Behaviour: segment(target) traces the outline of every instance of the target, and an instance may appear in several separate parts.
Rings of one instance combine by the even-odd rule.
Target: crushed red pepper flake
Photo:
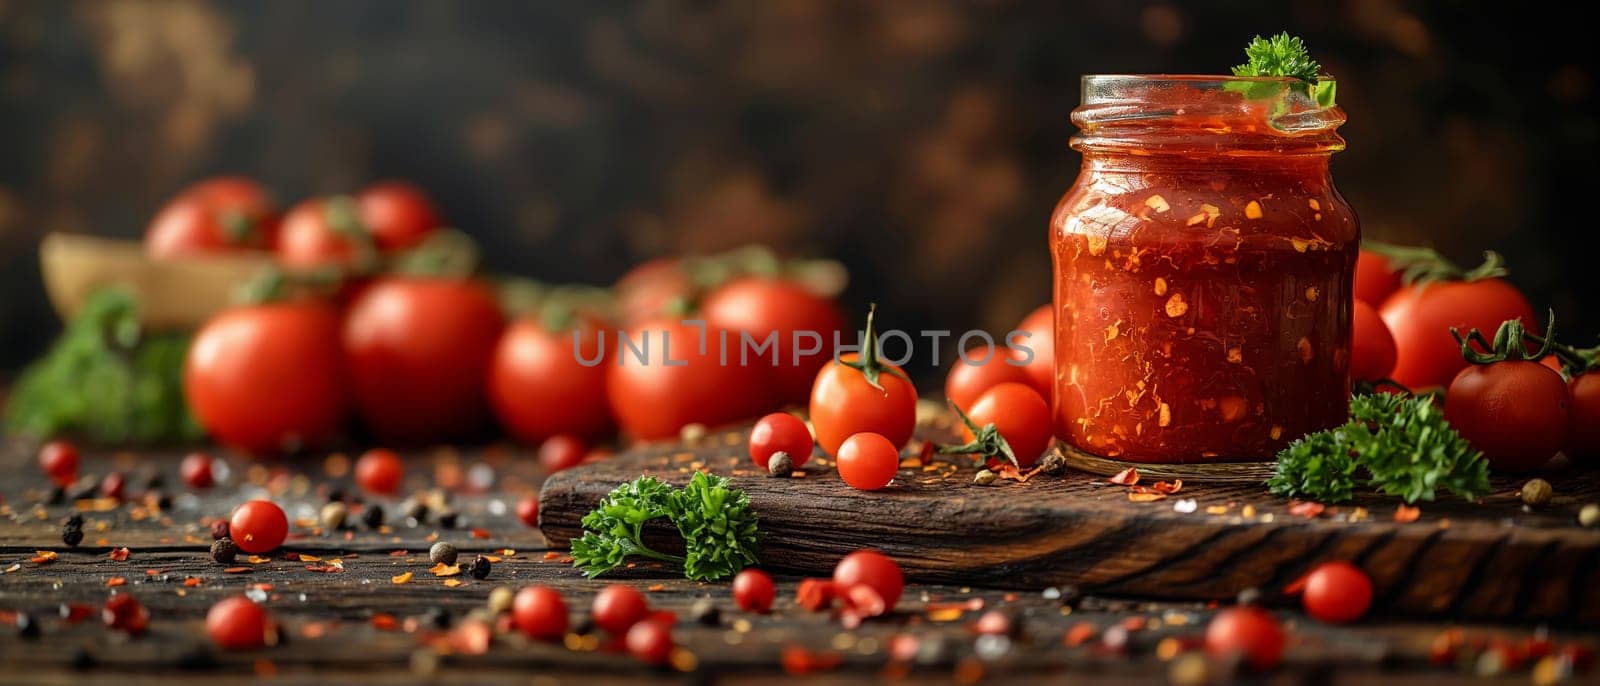
[[[308,565],[305,567],[307,571],[322,573],[337,573],[345,571],[342,566],[330,564],[324,565]]]
[[[384,613],[378,613],[373,616],[371,620],[372,627],[382,631],[394,631],[398,626],[398,622],[392,614]]]
[[[1108,482],[1120,485],[1134,485],[1138,483],[1140,476],[1136,468],[1130,467],[1123,470],[1117,474],[1107,479]]]
[[[1327,507],[1323,504],[1311,501],[1291,501],[1289,512],[1291,515],[1304,517],[1310,519],[1316,518],[1324,512]]]
[[[486,539],[491,538],[491,533],[487,530],[480,528],[473,528],[470,533],[471,537],[475,539]]]
[[[403,557],[410,553],[409,551],[402,549],[398,550],[393,550],[388,553],[389,556],[394,557]]]
[[[118,577],[113,577],[107,580],[106,585],[108,587],[118,587],[126,585],[127,581],[125,577],[117,576]]]
[[[1398,505],[1394,515],[1394,522],[1407,523],[1416,521],[1419,519],[1421,512],[1420,508],[1403,504]]]
[[[224,569],[223,572],[227,574],[234,574],[249,573],[253,571],[251,567],[245,566],[238,566],[234,567],[229,567]]]
[[[1063,640],[1063,644],[1068,647],[1075,647],[1080,646],[1086,643],[1094,637],[1096,630],[1094,626],[1086,622],[1081,622],[1071,627],[1064,635]]]
[[[58,559],[58,554],[54,551],[37,551],[34,557],[30,558],[30,562],[40,565],[48,564]]]
[[[656,583],[648,587],[646,591],[655,592],[659,592],[665,590],[665,585],[660,583]]]
[[[561,553],[554,551],[547,551],[543,556],[543,560],[548,561],[558,559],[561,555]]]
[[[1180,479],[1176,479],[1170,482],[1166,481],[1157,481],[1149,487],[1155,492],[1170,495],[1181,491],[1184,482]]]
[[[1137,492],[1131,491],[1127,494],[1130,502],[1152,502],[1162,500],[1168,497],[1166,494],[1153,492]]]
[[[126,561],[132,552],[126,547],[122,547],[114,549],[108,553],[108,558],[113,561]]]
[[[801,676],[819,672],[829,671],[838,667],[843,661],[843,655],[835,651],[823,651],[813,652],[800,645],[790,644],[782,648],[781,659],[782,667],[785,673],[792,676]]]

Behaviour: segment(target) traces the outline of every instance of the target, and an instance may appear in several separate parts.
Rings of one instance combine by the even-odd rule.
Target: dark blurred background
[[[1597,187],[1593,31],[1572,16],[1487,3],[1394,1],[1061,2],[918,0],[642,0],[637,2],[245,1],[0,2],[0,379],[42,350],[59,327],[39,284],[36,248],[43,233],[60,230],[136,238],[168,195],[206,174],[241,173],[264,179],[286,203],[312,193],[350,191],[380,176],[412,179],[432,191],[451,220],[483,243],[490,268],[545,280],[605,284],[645,257],[764,242],[794,254],[834,256],[851,267],[850,306],[880,301],[887,325],[903,328],[1007,327],[1048,297],[1047,214],[1077,173],[1078,158],[1067,146],[1080,74],[1100,72],[1225,72],[1253,34],[1287,30],[1302,36],[1339,84],[1349,148],[1334,161],[1338,186],[1357,209],[1369,238],[1427,243],[1474,265],[1482,249],[1500,250],[1537,306],[1554,305],[1577,342],[1593,341],[1600,326],[1589,251]]]

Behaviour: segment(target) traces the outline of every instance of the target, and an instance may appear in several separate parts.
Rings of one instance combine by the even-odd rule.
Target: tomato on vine
[[[652,440],[676,437],[684,426],[696,423],[714,427],[753,417],[771,409],[774,403],[766,382],[766,370],[757,365],[739,365],[737,358],[738,333],[687,322],[680,318],[663,316],[641,322],[624,334],[608,352],[617,354],[614,362],[605,363],[607,400],[620,427],[637,439]],[[725,365],[720,342],[730,341]]]
[[[496,417],[510,434],[524,443],[536,444],[559,434],[569,434],[589,439],[599,438],[610,431],[612,423],[605,389],[606,357],[601,338],[601,322],[571,313],[570,307],[547,307],[540,317],[520,319],[508,327],[497,342],[490,365],[487,382],[488,401]]]
[[[1352,340],[1350,358],[1350,377],[1356,381],[1377,381],[1388,378],[1395,366],[1397,354],[1395,340],[1388,327],[1375,308],[1364,301],[1358,299],[1353,303]]]
[[[1402,274],[1385,255],[1377,251],[1391,249],[1395,247],[1369,241],[1360,251],[1355,267],[1353,294],[1358,301],[1364,302],[1375,309],[1380,308],[1387,298],[1402,287]]]
[[[144,241],[146,252],[154,258],[186,257],[234,251],[271,249],[275,242],[278,225],[277,211],[270,193],[259,183],[249,178],[225,176],[205,180],[188,187],[166,204],[155,216],[146,231]]]
[[[833,300],[813,293],[800,283],[780,278],[752,277],[733,280],[709,292],[700,303],[700,309],[710,326],[749,334],[758,347],[770,336],[774,338],[771,348],[753,356],[760,365],[770,368],[770,380],[777,400],[783,404],[805,402],[818,370],[831,359],[830,348],[837,335],[843,333],[847,325],[845,315]],[[801,355],[802,348],[809,350],[815,342],[815,351]],[[816,334],[817,340],[810,339],[808,334]]]
[[[442,225],[438,210],[427,193],[415,185],[404,181],[391,180],[374,183],[363,188],[355,197],[361,221],[381,251],[393,251],[413,247],[424,241],[431,233]]]
[[[1600,346],[1582,349],[1558,342],[1552,334],[1543,337],[1529,335],[1530,342],[1543,346],[1547,344],[1552,352],[1540,361],[1546,366],[1558,371],[1566,378],[1569,392],[1569,416],[1567,436],[1564,452],[1571,458],[1593,459],[1600,456]]]
[[[1013,346],[1025,346],[1032,351],[1032,358],[1024,366],[1036,391],[1048,401],[1052,396],[1055,387],[1054,350],[1054,307],[1052,303],[1047,303],[1035,309],[1017,325],[1016,331],[1029,333],[1028,337],[1008,340],[1004,343]],[[1027,358],[1021,350],[1010,350],[1019,362]]]
[[[901,369],[879,359],[879,343],[874,327],[875,305],[868,313],[865,333],[860,353],[845,355],[825,365],[816,377],[808,407],[818,443],[827,454],[835,455],[848,437],[870,431],[885,439],[897,450],[909,442],[915,425],[917,392],[910,380]]]
[[[1049,407],[1032,386],[1010,382],[1000,384],[983,393],[967,412],[955,406],[964,424],[963,432],[968,444],[958,446],[942,446],[938,449],[941,454],[972,454],[983,458],[1002,457],[1021,469],[1032,466],[1049,445],[1053,435],[1052,417]]]
[[[1524,343],[1527,334],[1520,319],[1508,319],[1498,329],[1492,342],[1476,328],[1464,335],[1453,329],[1462,359],[1470,365],[1456,376],[1446,392],[1444,417],[1474,448],[1481,451],[1493,470],[1524,473],[1542,467],[1565,443],[1569,418],[1568,412],[1569,390],[1561,375],[1535,360],[1549,353],[1553,334],[1548,332],[1542,346],[1531,354]],[[1488,353],[1474,349],[1474,343],[1482,346]],[[1554,331],[1553,312],[1548,327]]]

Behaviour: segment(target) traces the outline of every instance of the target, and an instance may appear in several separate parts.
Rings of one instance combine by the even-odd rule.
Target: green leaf
[[[727,479],[697,472],[683,490],[677,494],[677,515],[674,519],[686,545],[685,576],[695,580],[718,580],[727,578],[758,561],[755,549],[759,541],[756,516],[745,493],[729,487]]]
[[[1247,63],[1232,67],[1233,76],[1248,77],[1259,77],[1268,76],[1296,78],[1314,84],[1319,80],[1321,68],[1317,62],[1311,59],[1303,41],[1299,38],[1283,32],[1268,39],[1256,35],[1245,49]]]

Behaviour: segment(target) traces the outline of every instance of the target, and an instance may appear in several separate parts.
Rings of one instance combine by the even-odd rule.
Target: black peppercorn
[[[331,503],[336,502],[343,502],[346,498],[346,491],[341,487],[335,487],[327,494],[327,502]]]
[[[470,573],[473,578],[480,580],[486,579],[489,575],[491,570],[491,564],[487,558],[483,555],[479,555],[474,558],[470,568]]]
[[[414,498],[406,500],[402,504],[402,509],[403,517],[413,526],[420,524],[426,523],[429,512],[429,506],[420,500]]]
[[[52,487],[49,493],[47,500],[47,505],[60,505],[66,500],[66,490],[58,485]]]
[[[68,526],[63,528],[62,537],[63,543],[70,547],[75,547],[81,543],[84,538],[84,532],[79,528]]]
[[[211,533],[214,540],[218,540],[230,537],[231,530],[229,521],[225,519],[220,519],[213,522],[210,527]]]
[[[385,514],[381,505],[375,503],[363,509],[362,516],[362,522],[369,528],[376,529],[384,525]]]
[[[39,637],[41,633],[40,624],[27,613],[23,612],[17,612],[14,618],[14,624],[19,637],[31,639]]]
[[[216,562],[223,564],[230,564],[234,562],[238,553],[238,548],[231,538],[224,537],[215,541],[211,547],[210,551],[213,558]]]
[[[718,626],[721,622],[720,609],[712,598],[704,597],[695,601],[690,610],[690,616],[695,622],[708,626]]]
[[[81,529],[84,524],[84,519],[82,513],[74,513],[69,517],[65,523],[65,526],[73,528],[79,528]]]
[[[453,529],[458,526],[460,517],[458,512],[451,510],[444,510],[439,513],[438,518],[438,522],[441,527],[448,529]]]
[[[439,607],[430,610],[426,615],[428,623],[434,627],[441,630],[448,629],[451,625],[451,617],[448,611]]]

